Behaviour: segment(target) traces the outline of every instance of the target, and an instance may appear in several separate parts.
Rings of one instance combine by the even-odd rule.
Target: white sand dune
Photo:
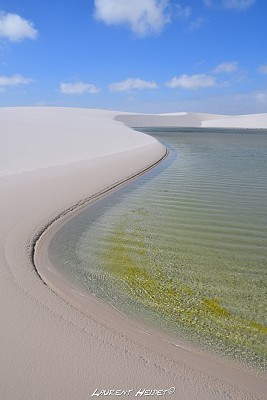
[[[267,113],[264,114],[256,114],[236,116],[230,116],[226,118],[221,118],[221,117],[214,119],[208,119],[203,121],[201,127],[211,127],[234,128],[244,128],[249,129],[247,128],[267,129]]]
[[[129,399],[140,389],[165,389],[176,387],[175,395],[166,394],[165,398],[189,400],[264,399],[267,381],[211,358],[202,352],[196,353],[181,343],[175,346],[143,332],[142,328],[95,299],[83,302],[77,292],[69,303],[63,299],[69,296],[65,290],[73,290],[51,269],[45,256],[45,248],[39,248],[40,259],[46,272],[45,278],[50,287],[46,286],[35,271],[32,258],[32,245],[38,235],[53,219],[111,185],[139,172],[159,160],[165,154],[165,148],[153,138],[127,128],[122,122],[129,126],[170,125],[200,126],[204,123],[222,121],[222,116],[205,116],[198,114],[187,114],[148,116],[97,110],[38,108],[1,108],[0,113],[0,194],[1,198],[0,267],[0,400],[20,400],[88,400],[96,389],[133,389]],[[253,121],[246,123],[257,124],[258,118],[253,115]]]
[[[1,149],[0,174],[4,175],[29,170],[75,162],[122,152],[150,144],[155,141],[148,136],[125,128],[121,123],[113,122],[113,130],[109,129],[111,122],[116,113],[109,111],[100,111],[96,110],[88,111],[83,109],[41,108],[2,108],[0,112],[1,129],[0,134]]]
[[[207,127],[230,128],[244,128],[267,129],[267,114],[258,114],[234,116],[199,113],[189,113],[183,112],[181,113],[159,114],[155,115],[151,114],[128,114],[118,115],[115,119],[125,123],[125,125],[132,127],[147,127],[154,126],[161,127],[159,126],[172,127]]]
[[[146,127],[155,126],[159,127],[163,126],[174,127],[201,127],[203,119],[204,120],[223,118],[223,116],[217,115],[204,114],[192,113],[183,113],[161,114],[152,115],[146,114],[141,114],[137,115],[133,114],[129,114],[117,115],[116,120],[122,121],[126,125],[132,127]]]

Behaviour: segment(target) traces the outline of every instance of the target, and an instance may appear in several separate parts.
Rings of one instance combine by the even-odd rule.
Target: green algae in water
[[[210,343],[214,348],[225,352],[231,348],[231,355],[238,359],[246,359],[248,363],[259,365],[264,368],[265,363],[267,327],[233,312],[225,307],[218,299],[208,297],[204,286],[202,289],[187,285],[178,277],[174,278],[167,274],[164,265],[158,263],[154,252],[150,255],[150,250],[146,243],[146,237],[143,227],[145,222],[132,219],[130,214],[125,214],[122,221],[107,238],[107,244],[102,259],[104,265],[111,275],[122,283],[121,289],[125,291],[129,296],[134,297],[139,306],[139,315],[142,306],[162,317],[166,327],[177,333],[190,333],[191,339],[199,340]]]
[[[64,274],[88,290],[127,314],[148,320],[167,331],[266,371],[267,357],[267,220],[267,132],[243,131],[179,130],[181,131],[155,134],[161,140],[170,144],[172,163],[168,161],[117,192],[95,204],[63,226],[51,242],[49,254],[51,262]]]

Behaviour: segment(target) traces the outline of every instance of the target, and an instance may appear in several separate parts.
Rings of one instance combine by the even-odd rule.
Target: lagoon
[[[133,318],[138,318],[149,324],[217,353],[222,354],[266,371],[267,356],[267,131],[260,130],[201,129],[191,128],[170,129],[158,128],[142,130],[159,139],[169,150],[169,157],[162,163],[147,173],[93,204],[66,223],[58,230],[49,245],[49,258],[54,267],[67,278]]]

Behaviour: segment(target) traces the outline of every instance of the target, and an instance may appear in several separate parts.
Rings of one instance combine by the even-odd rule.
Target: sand
[[[155,115],[149,114],[138,114],[140,115],[132,114],[128,114],[118,115],[115,119],[123,122],[130,127],[147,127],[154,126],[177,127],[201,127],[234,128],[244,128],[267,129],[267,114],[262,114],[240,115],[235,116],[197,113],[192,113],[180,112],[182,113],[160,114]]]
[[[165,390],[176,387],[175,393],[161,392],[165,398],[189,400],[200,399],[263,399],[267,389],[266,379],[244,371],[221,360],[216,360],[201,351],[196,351],[181,341],[174,346],[163,338],[147,334],[142,327],[93,298],[83,302],[80,295],[76,293],[71,299],[67,294],[72,288],[51,270],[49,276],[45,245],[49,237],[43,239],[37,253],[49,286],[45,285],[36,272],[32,258],[32,246],[44,228],[59,216],[90,200],[92,196],[152,165],[164,156],[165,148],[151,137],[131,130],[122,124],[138,126],[173,124],[191,126],[202,126],[203,122],[228,121],[231,117],[211,116],[185,113],[173,115],[147,116],[97,110],[34,108],[2,108],[0,112],[0,190],[1,198],[0,267],[0,400],[87,399],[104,389],[125,390],[123,397],[134,398],[137,391],[141,389]],[[252,126],[260,120],[262,126],[266,121],[266,116],[258,119],[253,116]],[[57,221],[62,223],[68,214]],[[238,123],[243,123],[244,118],[240,117]]]
[[[203,121],[201,125],[202,127],[235,128],[243,128],[247,129],[251,128],[262,129],[267,129],[267,113],[263,114],[256,114],[236,116],[230,116],[226,118],[221,118],[221,117],[214,119],[208,119]]]

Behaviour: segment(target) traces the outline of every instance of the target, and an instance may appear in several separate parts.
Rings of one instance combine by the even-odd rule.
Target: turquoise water
[[[266,371],[267,351],[267,146],[267,132],[255,130],[189,129],[163,129],[149,132],[169,148],[170,154],[168,159],[148,173],[89,207],[62,227],[53,238],[49,248],[49,259],[61,273],[104,300],[131,316],[140,318],[171,333],[210,349]]]

